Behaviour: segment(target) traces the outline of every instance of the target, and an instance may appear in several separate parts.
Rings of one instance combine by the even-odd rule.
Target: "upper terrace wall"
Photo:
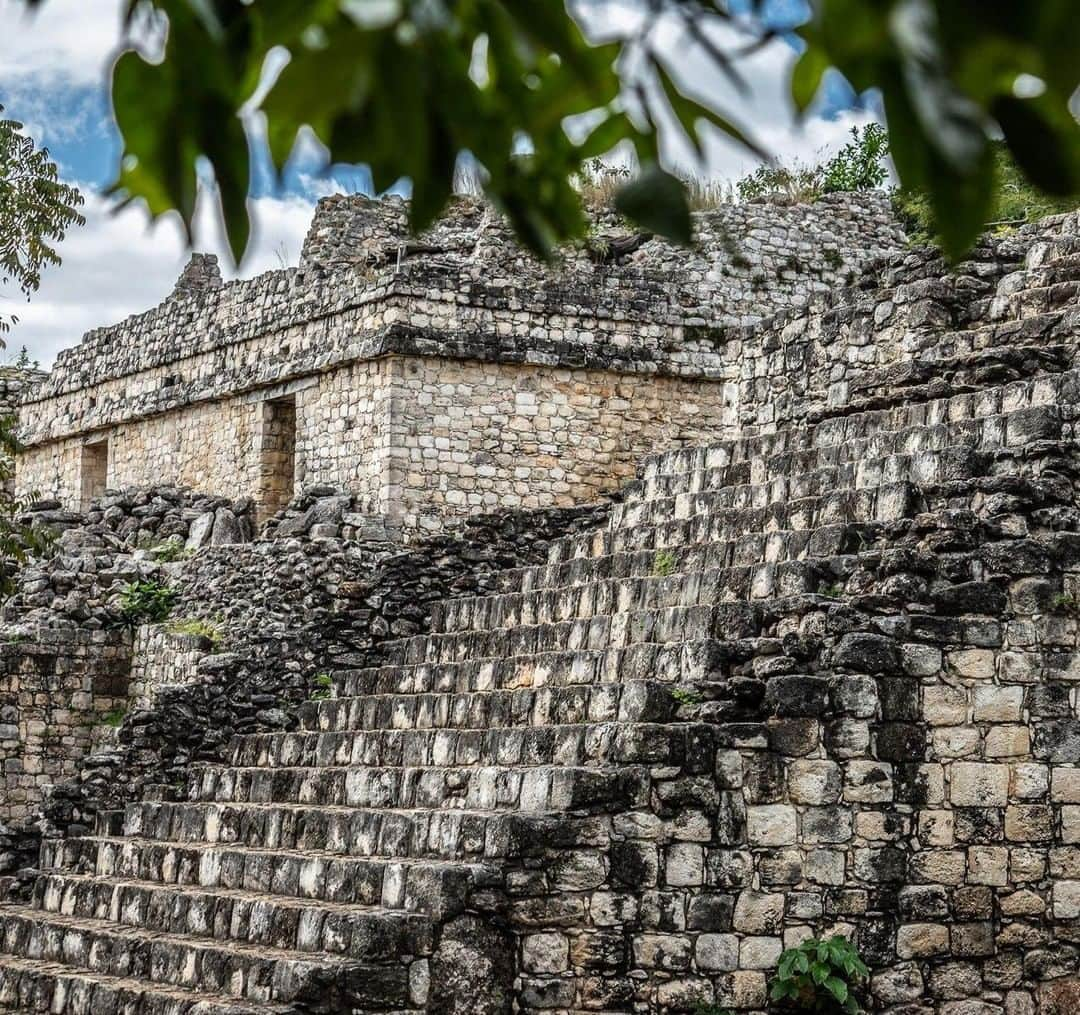
[[[462,202],[423,239],[422,250],[400,252],[405,209],[400,202],[331,197],[321,202],[304,248],[301,266],[222,286],[179,290],[160,306],[110,327],[90,330],[79,344],[59,353],[50,379],[37,390],[25,413],[28,441],[58,436],[64,426],[84,431],[107,422],[100,410],[77,429],[73,418],[59,424],[40,402],[211,353],[223,358],[221,365],[246,372],[203,390],[175,390],[154,401],[138,386],[119,401],[133,401],[132,416],[171,408],[170,401],[219,395],[228,385],[274,383],[295,369],[321,369],[337,355],[372,356],[381,351],[372,343],[340,349],[340,337],[323,331],[304,363],[281,332],[354,310],[358,317],[354,331],[402,319],[391,314],[379,321],[374,305],[398,306],[420,295],[434,302],[471,305],[423,323],[425,308],[419,308],[416,324],[482,333],[500,315],[495,334],[506,335],[507,313],[514,324],[533,314],[583,320],[583,324],[562,334],[559,321],[545,321],[553,331],[529,336],[542,356],[541,339],[561,339],[581,357],[604,357],[590,329],[635,330],[642,345],[662,354],[659,337],[680,338],[666,329],[701,318],[713,324],[757,319],[836,287],[869,261],[899,247],[900,235],[880,194],[838,195],[814,205],[788,207],[733,205],[695,216],[700,248],[693,253],[653,239],[616,264],[597,265],[583,251],[569,251],[561,269],[546,270],[513,246],[500,220],[473,202]],[[269,340],[255,359],[242,364],[223,350],[258,338]],[[594,243],[602,245],[625,228],[600,220]],[[649,322],[662,330],[627,329],[632,321]],[[196,379],[179,369],[180,389]]]
[[[86,485],[78,474],[82,441],[110,437],[108,479],[114,486],[168,480],[234,496],[253,492],[258,483],[261,399],[315,385],[319,394],[296,394],[298,437],[296,483],[339,483],[369,498],[373,508],[415,518],[431,510],[472,510],[498,493],[514,498],[524,470],[554,469],[543,505],[612,488],[628,471],[612,463],[655,449],[646,439],[675,439],[690,423],[695,436],[716,435],[733,424],[729,383],[738,376],[737,348],[716,338],[716,326],[751,320],[837,286],[873,257],[895,249],[901,237],[880,194],[841,197],[802,207],[731,206],[696,216],[700,247],[692,253],[643,236],[619,263],[600,263],[627,238],[626,226],[601,216],[587,249],[571,250],[557,269],[542,267],[514,246],[503,222],[477,202],[463,201],[420,242],[408,239],[402,203],[339,197],[321,202],[298,268],[268,273],[253,280],[220,285],[215,266],[205,259],[160,307],[88,336],[58,356],[53,373],[22,406],[22,434],[30,449],[20,463],[19,487],[76,500]],[[653,410],[663,415],[644,427],[630,420],[605,423],[594,455],[583,438],[566,431],[553,440],[531,434],[536,451],[525,466],[506,456],[512,434],[469,452],[498,460],[499,481],[480,491],[463,481],[475,463],[419,450],[419,435],[498,420],[525,417],[508,409],[507,394],[524,365],[522,376],[541,389],[563,370],[585,422],[625,400],[616,394],[619,374],[672,378]],[[387,420],[364,409],[383,390],[359,364],[389,356],[428,357],[419,412],[396,411],[392,436]],[[440,371],[455,372],[448,360],[490,365],[472,373],[464,416],[437,390]],[[696,399],[690,391],[695,382],[714,389]],[[423,477],[407,459],[423,457]]]

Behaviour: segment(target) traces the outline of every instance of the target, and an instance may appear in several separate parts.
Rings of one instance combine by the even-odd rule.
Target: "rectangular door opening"
[[[293,496],[296,466],[296,401],[294,395],[264,402],[260,467],[259,516],[261,520],[271,516],[287,505]]]
[[[81,457],[81,479],[80,502],[81,509],[87,509],[91,501],[104,495],[107,488],[108,474],[109,440],[83,445]]]

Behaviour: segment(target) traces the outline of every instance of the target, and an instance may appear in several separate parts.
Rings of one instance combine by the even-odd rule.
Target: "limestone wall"
[[[86,630],[41,627],[32,629],[7,628],[0,644],[0,770],[3,774],[3,790],[0,794],[0,821],[25,817],[40,800],[43,789],[74,774],[93,741],[95,727],[106,713],[125,705],[131,655],[130,636],[124,631]]]
[[[442,518],[505,507],[535,508],[589,502],[632,478],[642,454],[726,434],[734,422],[735,387],[722,381],[662,376],[648,379],[620,372],[470,360],[444,360],[412,355],[346,364],[293,386],[276,386],[98,430],[94,439],[107,441],[109,486],[145,486],[164,478],[196,489],[266,500],[269,495],[263,468],[266,448],[277,439],[267,426],[269,407],[284,396],[295,401],[294,490],[317,483],[357,493],[364,511],[386,514],[410,527],[437,528]],[[20,459],[19,483],[76,506],[87,469],[83,438],[77,436],[30,447]]]
[[[704,440],[726,433],[734,421],[733,385],[668,377],[643,378],[606,371],[555,369],[411,357],[392,360],[394,407],[389,445],[390,468],[386,507],[398,512],[405,527],[437,528],[440,518],[509,507],[530,509],[592,502],[632,479],[641,457],[650,451]]]

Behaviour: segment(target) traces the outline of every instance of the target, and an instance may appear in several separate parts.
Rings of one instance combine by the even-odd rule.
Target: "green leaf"
[[[820,88],[824,74],[829,66],[828,57],[822,49],[811,43],[804,51],[796,63],[792,74],[791,87],[792,98],[800,115],[804,114],[812,103]]]
[[[819,985],[823,984],[830,975],[831,971],[830,966],[824,961],[819,961],[812,964],[810,971],[813,980],[815,984]]]
[[[612,113],[594,128],[578,147],[577,156],[583,163],[606,154],[633,133],[633,126],[623,113]]]
[[[849,992],[847,984],[840,978],[834,976],[830,976],[823,982],[826,988],[839,1003],[843,1004],[847,1000]]]
[[[615,198],[615,205],[618,211],[647,230],[663,236],[681,245],[688,246],[692,243],[692,223],[684,186],[679,180],[654,163],[643,168],[640,174],[619,190]]]
[[[1080,193],[1080,128],[1066,106],[1048,93],[1036,98],[1022,100],[1010,95],[1001,97],[994,103],[993,113],[1004,134],[1006,142],[1016,162],[1034,183],[1049,194],[1064,196]]]
[[[767,154],[740,128],[728,119],[685,95],[676,85],[674,81],[659,61],[654,61],[653,66],[668,102],[679,121],[685,135],[695,148],[699,157],[704,157],[704,150],[699,133],[698,125],[701,120],[706,120],[732,139],[740,143],[759,158],[767,158]]]

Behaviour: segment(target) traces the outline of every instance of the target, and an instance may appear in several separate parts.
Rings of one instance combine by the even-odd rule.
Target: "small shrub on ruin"
[[[157,561],[163,563],[172,563],[188,559],[194,555],[194,551],[185,547],[184,543],[176,539],[169,539],[155,546],[152,552]]]
[[[700,704],[702,700],[701,694],[691,689],[685,688],[676,688],[671,691],[672,697],[677,704],[681,706],[690,706]]]
[[[202,638],[209,642],[214,650],[219,647],[224,637],[220,621],[194,617],[175,620],[170,623],[167,629],[170,634]]]
[[[1052,603],[1052,608],[1054,612],[1061,613],[1077,613],[1080,609],[1080,602],[1075,595],[1064,593],[1060,593],[1053,598]]]
[[[320,672],[314,679],[317,688],[310,694],[310,700],[316,701],[331,698],[332,678],[330,674],[325,672]]]
[[[125,620],[132,625],[144,622],[157,623],[166,620],[171,612],[177,597],[177,591],[156,580],[147,579],[130,583],[121,591],[120,598],[121,611]]]
[[[852,140],[840,149],[835,156],[826,162],[822,168],[822,189],[824,193],[855,192],[875,189],[882,186],[889,178],[887,159],[889,152],[889,139],[885,127],[877,123],[871,123],[862,128],[852,127],[851,132]]]
[[[853,944],[844,935],[835,935],[827,939],[811,938],[783,952],[770,991],[770,999],[798,1010],[830,1014],[844,1012],[853,1015],[861,1010],[856,995],[858,988],[868,977],[869,971]]]
[[[1020,224],[1036,221],[1049,215],[1068,213],[1080,209],[1080,195],[1056,197],[1044,193],[1028,181],[1003,143],[996,142],[992,146],[995,166],[996,188],[994,200],[986,225],[989,230],[1000,233]],[[911,243],[935,245],[937,241],[933,212],[928,194],[898,188],[891,193],[892,206]]]
[[[127,713],[126,706],[120,705],[102,714],[100,718],[101,724],[112,728],[120,728]]]
[[[654,555],[653,566],[653,574],[660,577],[667,577],[674,573],[676,565],[676,557],[671,551],[661,550]]]

